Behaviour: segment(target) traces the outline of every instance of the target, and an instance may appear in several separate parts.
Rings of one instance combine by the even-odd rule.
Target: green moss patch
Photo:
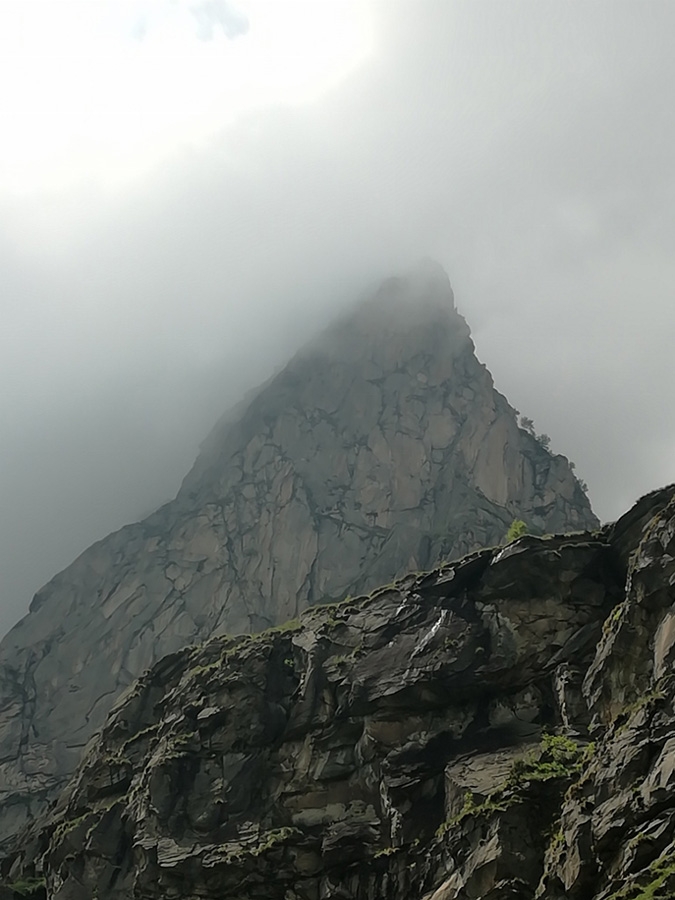
[[[675,896],[675,854],[671,851],[667,855],[657,858],[642,875],[638,876],[636,882],[625,886],[610,896],[607,900],[672,900]]]

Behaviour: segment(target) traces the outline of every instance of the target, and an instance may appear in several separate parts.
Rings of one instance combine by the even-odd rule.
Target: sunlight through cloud
[[[43,189],[62,189],[88,180],[112,188],[143,175],[163,160],[187,147],[199,145],[243,115],[268,106],[311,102],[343,78],[373,51],[367,14],[354,3],[294,4],[232,3],[215,0],[85,4],[67,1],[59,3],[3,3],[0,7],[0,106],[6,133],[0,149],[0,190],[25,193]]]

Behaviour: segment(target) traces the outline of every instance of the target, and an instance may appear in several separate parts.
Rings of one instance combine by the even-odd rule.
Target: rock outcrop
[[[217,425],[175,500],[141,522],[127,527],[91,547],[36,595],[29,614],[0,644],[0,843],[41,811],[73,771],[89,738],[103,723],[117,695],[159,658],[213,635],[255,632],[296,616],[306,607],[369,590],[410,570],[428,567],[500,541],[516,516],[541,532],[581,529],[598,524],[566,458],[551,454],[518,425],[514,409],[494,389],[489,372],[476,358],[467,325],[456,310],[447,276],[430,263],[411,275],[386,282],[377,293],[303,351],[249,401]]]
[[[675,896],[675,593],[675,486],[650,495],[614,525],[593,533],[544,538],[524,537],[502,549],[488,549],[349,601],[306,611],[299,619],[257,636],[216,637],[201,646],[180,651],[157,663],[120,699],[56,808],[34,833],[6,878],[45,886],[52,900],[159,898],[299,900],[488,900],[632,900]]]

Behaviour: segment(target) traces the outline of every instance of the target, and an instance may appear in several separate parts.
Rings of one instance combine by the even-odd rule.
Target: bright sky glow
[[[0,4],[0,109],[4,135],[0,147],[0,191],[23,194],[41,190],[61,190],[86,182],[113,188],[136,178],[185,147],[199,145],[245,113],[273,105],[311,102],[347,75],[373,51],[373,37],[367,10],[355,2],[224,2],[217,0],[129,0],[125,2],[74,2],[70,0],[6,0]],[[203,17],[195,15],[196,7],[218,7],[244,26],[239,34],[228,37],[219,23],[205,29]]]

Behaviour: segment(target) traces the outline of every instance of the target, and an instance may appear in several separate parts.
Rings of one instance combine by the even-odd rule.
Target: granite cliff
[[[489,371],[477,360],[466,322],[456,310],[447,275],[429,263],[407,276],[392,279],[304,350],[252,398],[218,423],[173,502],[92,546],[36,595],[29,614],[0,644],[0,842],[7,841],[54,798],[78,764],[84,748],[121,692],[156,661],[210,636],[256,632],[295,617],[306,608],[373,589],[377,584],[499,542],[516,516],[541,533],[582,529],[598,524],[566,458],[552,454],[518,424],[514,409],[494,388]]]
[[[593,532],[542,538],[524,537],[505,547],[482,550],[423,574],[412,574],[362,597],[306,611],[297,619],[257,636],[220,637],[165,657],[120,698],[57,805],[26,838],[21,854],[5,863],[5,883],[34,896],[65,900],[158,900],[166,898],[261,900],[565,900],[650,900],[675,897],[675,485],[646,497],[615,524]]]

